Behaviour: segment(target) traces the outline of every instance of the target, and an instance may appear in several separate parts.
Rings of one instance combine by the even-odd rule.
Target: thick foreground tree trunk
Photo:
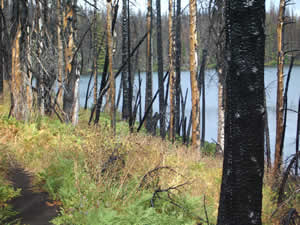
[[[264,32],[265,22],[265,1],[257,0],[250,1],[246,0],[226,0],[226,45],[225,49],[227,69],[226,84],[225,121],[225,148],[221,192],[219,206],[218,221],[218,225],[240,225],[261,224],[262,196],[262,192],[264,168],[264,122],[263,118],[265,110],[264,105],[264,46],[265,36]]]
[[[2,49],[0,52],[0,104],[2,104],[4,99],[4,86],[3,88],[4,80],[4,54]],[[4,47],[4,22],[2,16],[0,18],[0,48],[3,49]],[[4,0],[1,0],[1,7],[0,5],[2,12],[4,8]]]

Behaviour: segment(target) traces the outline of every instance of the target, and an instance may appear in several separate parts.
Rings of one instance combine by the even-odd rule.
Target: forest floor
[[[9,224],[14,221],[18,221],[22,224],[37,225],[51,225],[50,220],[51,220],[58,215],[58,208],[49,198],[48,193],[44,192],[34,191],[34,187],[32,184],[32,175],[26,172],[21,168],[19,167],[9,168],[8,178],[12,184],[15,189],[21,189],[20,196],[12,199],[9,203],[18,214],[10,218],[4,222]]]
[[[79,123],[77,127],[61,123],[57,118],[33,116],[31,123],[24,123],[8,117],[8,106],[0,106],[0,225],[5,221],[16,219],[9,224],[18,224],[18,218],[23,217],[22,223],[33,225],[44,223],[31,221],[35,215],[37,220],[46,214],[45,224],[66,225],[86,225],[128,225],[132,224],[143,225],[149,224],[156,225],[170,224],[175,225],[216,224],[222,171],[222,157],[213,155],[212,145],[208,144],[205,151],[194,150],[182,144],[180,139],[174,143],[147,134],[143,131],[139,133],[129,133],[128,124],[119,120],[117,126],[115,137],[109,127],[110,121],[109,116],[102,113],[99,126],[88,126],[89,111],[81,110]],[[276,198],[277,194],[270,184],[269,179],[270,175],[266,171],[263,192],[263,205],[262,216],[263,224],[277,224],[287,208],[296,208],[300,210],[299,202],[300,194],[296,195],[288,204],[276,211]],[[18,167],[11,167],[12,160]]]

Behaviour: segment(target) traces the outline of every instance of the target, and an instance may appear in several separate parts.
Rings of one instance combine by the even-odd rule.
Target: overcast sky
[[[143,11],[147,10],[146,9],[147,4],[147,0],[132,0],[135,1],[136,7],[137,8],[141,9]],[[295,4],[291,6],[288,7],[291,9],[293,9],[296,14],[300,16],[300,1],[298,0],[292,0]],[[281,0],[266,0],[266,9],[268,10],[270,6],[271,2],[275,5],[276,9],[279,5],[279,1]],[[161,0],[162,4],[162,12],[167,12],[168,8],[168,0]],[[182,2],[182,8],[184,7],[188,4],[189,0],[181,0]],[[97,3],[103,7],[105,6],[105,1],[106,0],[98,0],[99,3]],[[156,1],[154,0],[152,0],[154,7]],[[90,2],[95,2],[92,0],[87,0]],[[82,3],[84,2],[81,0],[78,1]],[[121,0],[120,2],[122,2]],[[187,8],[186,10],[188,10]]]
[[[288,6],[291,8],[296,11],[297,14],[300,15],[300,4],[299,0],[293,0],[294,3],[296,3],[292,6]],[[276,9],[279,5],[279,1],[281,0],[266,0],[266,9],[268,10],[270,6],[271,2],[276,6]],[[168,9],[168,0],[162,0],[162,7],[164,11],[167,11]],[[145,8],[146,4],[146,0],[136,0],[136,1],[141,8]],[[189,0],[182,0],[182,7],[185,7],[189,2]]]

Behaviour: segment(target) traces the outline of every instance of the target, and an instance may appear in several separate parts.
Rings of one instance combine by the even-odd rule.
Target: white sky
[[[147,0],[133,0],[135,3],[137,9],[141,9],[143,11],[147,10],[146,9],[147,4]],[[289,8],[294,10],[295,13],[299,16],[300,16],[300,1],[298,0],[292,0],[295,4],[291,6],[289,6]],[[272,1],[275,6],[277,8],[279,5],[279,1],[281,0],[266,0],[266,9],[268,10]],[[163,13],[167,12],[168,8],[168,0],[161,0],[162,7],[162,11]],[[98,4],[100,7],[104,7],[106,1],[104,0],[98,0]],[[189,0],[181,0],[182,2],[181,1],[182,8],[186,6],[188,4]],[[155,6],[156,0],[152,0],[154,6]],[[91,0],[87,0],[92,3],[95,1]],[[81,0],[78,1],[82,3],[80,4],[83,4],[83,1]],[[120,4],[122,1],[120,0]],[[185,9],[188,10],[188,9],[189,8]]]

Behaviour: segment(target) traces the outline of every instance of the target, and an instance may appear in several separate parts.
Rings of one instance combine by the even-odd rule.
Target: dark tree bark
[[[201,147],[204,147],[205,139],[205,112],[206,108],[205,95],[205,72],[207,56],[207,50],[205,49],[203,49],[202,54],[202,59],[199,76],[200,86],[201,86],[200,91],[200,96],[202,91],[202,112],[201,117],[202,115],[201,127],[202,125],[201,132]]]
[[[158,72],[158,77],[159,97],[159,103],[160,123],[160,136],[165,139],[166,133],[166,127],[165,115],[164,94],[164,88],[163,75],[164,77],[163,70],[163,55],[162,38],[162,34],[161,15],[161,4],[160,0],[156,0],[157,18],[157,52]]]
[[[4,25],[3,18],[4,17],[0,16],[0,50],[1,48],[0,55],[0,104],[2,104],[4,99],[3,80],[4,82],[4,51],[3,53],[4,45]],[[1,9],[3,12],[4,6],[4,0],[1,0]]]
[[[89,122],[89,125],[93,117],[94,112],[96,111],[95,120],[94,119],[94,124],[97,124],[99,121],[100,117],[100,113],[102,105],[103,98],[104,94],[102,94],[102,91],[103,93],[107,83],[107,76],[109,56],[108,55],[108,50],[106,47],[105,61],[103,66],[103,70],[100,88],[99,91],[97,103],[92,110]],[[118,0],[117,3],[114,7],[114,11],[112,25],[112,34],[114,31],[118,13]]]
[[[140,122],[140,124],[137,130],[137,132],[139,132],[142,126],[149,114],[152,108],[152,106],[157,97],[159,93],[159,90],[157,90],[147,109],[145,111],[144,116]],[[159,120],[154,118],[154,117],[158,118],[158,116],[157,112],[153,118],[152,122],[154,124],[150,125],[153,127],[151,128],[155,127],[155,123]],[[165,80],[169,74],[169,72],[167,72],[163,79],[164,82]],[[155,135],[155,130],[152,130],[152,134]],[[154,121],[156,120],[156,122]]]
[[[148,0],[147,7],[148,7],[147,12],[147,29],[148,33],[147,38],[147,45],[146,52],[147,50],[146,57],[146,76],[145,105],[145,113],[146,111],[150,105],[152,100],[152,42],[151,38],[152,36],[152,0]],[[145,126],[147,131],[150,132],[152,131],[152,115],[153,113],[152,106],[149,110],[148,116],[145,122]]]
[[[271,156],[270,139],[269,131],[268,118],[268,113],[266,99],[266,92],[264,89],[264,105],[265,111],[264,120],[265,138],[265,152],[267,164],[268,171],[269,170],[271,169]]]
[[[297,156],[299,153],[298,154],[299,150],[299,143],[300,127],[300,100],[299,98],[298,106],[298,110],[297,123],[296,138],[296,150],[295,152]],[[295,163],[295,176],[298,176],[298,171],[299,165],[298,167],[299,159],[300,158],[298,158]]]
[[[122,63],[124,64],[128,58],[128,34],[129,36],[128,29],[128,19],[127,4],[128,0],[122,0]],[[122,119],[126,120],[129,119],[129,99],[128,74],[128,70],[129,64],[127,63],[124,67],[122,71],[122,76],[123,96],[122,115]]]
[[[130,132],[133,132],[134,124],[135,118],[134,120],[132,106],[133,94],[133,90],[134,76],[132,76],[131,67],[131,59],[130,55],[131,49],[131,40],[130,17],[130,5],[129,7],[130,1],[128,0],[127,5],[127,16],[128,20],[127,27],[128,33],[127,52],[128,57],[127,61],[128,69],[128,102],[129,120],[129,126]]]
[[[169,0],[169,6],[168,13],[169,11],[168,20],[169,41],[169,53],[168,51],[169,57],[169,67],[170,77],[169,81],[170,101],[170,113],[169,132],[169,139],[173,142],[175,139],[175,93],[175,81],[174,60],[174,45],[175,47],[174,40],[174,31],[173,14],[174,10],[173,4],[173,0]]]
[[[177,135],[180,136],[180,92],[181,72],[181,0],[177,0],[176,9],[176,17],[175,23],[176,21],[175,40],[175,70],[176,74],[175,79],[175,106],[174,110],[175,124],[175,130]]]
[[[263,118],[265,110],[264,105],[264,46],[265,36],[264,32],[265,22],[265,1],[257,0],[250,1],[246,0],[226,0],[226,7],[225,12],[226,20],[226,38],[225,49],[227,69],[226,84],[225,125],[225,146],[221,192],[219,206],[218,221],[218,225],[261,224],[262,196],[262,192],[264,168],[264,125]]]
[[[183,97],[182,91],[180,87],[181,104],[181,123],[182,131],[183,143],[186,143],[186,119],[187,121],[185,114],[186,103],[187,101],[188,89],[186,89],[185,97]]]
[[[103,97],[106,93],[109,87],[109,84],[107,80],[105,80],[101,86],[99,93],[98,101],[96,106],[92,108],[91,115],[90,114],[89,124],[88,122],[89,126],[91,122],[93,117],[94,112],[96,111],[95,124],[97,124],[99,120],[100,116],[100,107],[102,103],[102,99]],[[132,57],[141,45],[146,38],[147,36],[147,32],[141,39],[137,45],[133,49],[130,54],[129,57]],[[126,64],[123,64],[116,73],[115,76],[115,78],[117,78],[121,72],[121,71],[125,65]],[[107,69],[107,66],[103,65],[105,66],[103,67]],[[103,73],[104,74],[108,73],[107,72]],[[102,79],[103,81],[103,78]]]
[[[93,73],[94,81],[93,98],[93,104],[96,105],[97,103],[97,92],[98,82],[98,78],[97,71],[98,73],[97,60],[98,57],[97,52],[97,40],[98,42],[97,33],[97,14],[96,10],[97,4],[97,0],[94,0],[94,5],[96,6],[94,9],[94,18],[93,35]]]

